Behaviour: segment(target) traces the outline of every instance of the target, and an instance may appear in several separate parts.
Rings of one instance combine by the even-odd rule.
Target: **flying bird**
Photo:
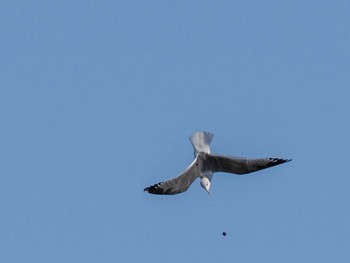
[[[269,158],[259,158],[253,159],[241,157],[236,157],[216,154],[212,154],[210,150],[210,144],[214,135],[209,132],[196,132],[190,136],[190,140],[194,148],[194,159],[193,161],[184,172],[177,177],[166,181],[155,184],[144,189],[144,191],[152,194],[169,195],[178,194],[186,191],[195,180],[199,177],[201,187],[204,188],[209,194],[212,178],[214,172],[223,172],[237,174],[246,174],[267,168],[291,161],[291,159]]]

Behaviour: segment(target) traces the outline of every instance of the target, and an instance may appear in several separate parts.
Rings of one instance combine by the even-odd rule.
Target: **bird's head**
[[[209,193],[211,182],[210,184],[210,180],[206,177],[202,177],[200,183],[201,187],[205,189],[208,193],[209,195],[210,191]]]

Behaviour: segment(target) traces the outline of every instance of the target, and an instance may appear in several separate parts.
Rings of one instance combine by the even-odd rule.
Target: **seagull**
[[[211,132],[196,132],[190,136],[190,140],[194,149],[194,159],[184,172],[177,177],[166,181],[155,184],[144,189],[144,191],[152,194],[165,195],[172,195],[185,192],[195,180],[199,177],[201,187],[205,189],[209,195],[213,173],[219,172],[223,172],[235,174],[246,174],[257,171],[274,166],[291,161],[291,159],[269,158],[259,158],[251,159],[251,158],[227,156],[227,155],[212,154],[210,150],[210,144],[214,136]]]

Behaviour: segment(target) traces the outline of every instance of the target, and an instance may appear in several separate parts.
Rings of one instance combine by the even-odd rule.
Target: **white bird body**
[[[165,194],[170,195],[185,192],[197,177],[200,177],[200,185],[209,193],[210,188],[213,175],[216,172],[224,172],[236,174],[245,174],[263,169],[291,161],[291,160],[275,158],[263,158],[251,159],[240,157],[235,157],[215,154],[211,154],[210,144],[214,135],[208,132],[197,132],[190,136],[190,140],[194,148],[194,160],[184,172],[177,177],[164,182],[161,182],[144,189],[146,192],[154,194]]]
[[[195,133],[190,136],[190,140],[194,148],[194,157],[196,158],[198,154],[205,153],[210,154],[211,150],[210,149],[210,144],[214,136],[212,133],[206,132],[199,132]],[[209,194],[210,187],[213,174],[211,171],[207,170],[203,170],[199,176],[201,180],[200,179],[200,184],[208,193]]]

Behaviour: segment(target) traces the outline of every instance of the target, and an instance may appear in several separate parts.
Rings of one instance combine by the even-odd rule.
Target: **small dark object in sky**
[[[225,236],[226,236],[226,232],[223,232],[222,235]]]

